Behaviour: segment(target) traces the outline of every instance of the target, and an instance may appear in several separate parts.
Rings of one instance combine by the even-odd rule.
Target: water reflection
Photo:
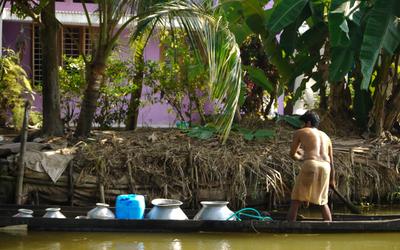
[[[71,249],[76,250],[84,249],[109,250],[162,250],[166,249],[171,250],[235,250],[240,249],[265,250],[285,250],[289,249],[306,250],[320,249],[325,250],[347,249],[356,250],[383,249],[400,249],[400,237],[395,233],[359,234],[257,234],[213,234],[209,233],[195,234],[146,234],[112,233],[46,233],[35,232],[24,235],[0,233],[0,249],[3,250],[15,249],[20,250],[67,250]]]

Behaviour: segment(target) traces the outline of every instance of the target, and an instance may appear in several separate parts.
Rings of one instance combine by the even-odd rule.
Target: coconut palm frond
[[[151,23],[150,20],[156,20],[156,24],[164,27],[184,29],[188,35],[193,47],[197,49],[197,55],[203,57],[203,61],[208,62],[210,78],[210,86],[212,97],[221,108],[221,113],[215,122],[221,136],[222,141],[226,141],[229,133],[238,104],[242,74],[240,54],[240,49],[236,41],[234,36],[230,31],[222,18],[215,16],[210,4],[207,4],[208,1],[196,1],[196,2],[176,0],[161,4],[154,5],[146,14],[146,16],[142,16],[141,21]],[[167,21],[172,19],[172,22]]]

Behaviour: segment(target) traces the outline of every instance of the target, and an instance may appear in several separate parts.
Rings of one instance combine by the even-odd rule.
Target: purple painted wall
[[[56,2],[56,10],[61,11],[73,11],[84,12],[84,10],[82,6],[82,3],[74,3],[73,0],[65,0],[62,2]],[[97,9],[97,5],[92,3],[87,3],[86,5],[89,12],[92,12],[96,10]],[[10,8],[10,3],[7,3],[5,7],[8,8]]]
[[[142,107],[139,111],[138,124],[139,127],[146,127],[150,126],[155,127],[175,127],[178,120],[177,116],[170,105],[163,103],[152,103],[152,100],[159,99],[159,95],[153,96],[148,95],[153,92],[148,86],[144,86],[142,92]],[[16,50],[17,40],[21,40],[21,38],[25,38],[26,45],[22,64],[31,77],[32,53],[32,24],[27,22],[9,21],[3,21],[3,46]],[[158,61],[160,58],[160,53],[159,42],[156,38],[152,38],[149,42],[145,50],[144,56],[146,60]],[[63,2],[56,2],[56,10],[59,11],[83,12],[82,3],[73,3],[73,0],[66,0]],[[127,29],[121,36],[120,42],[121,54],[121,59],[127,59],[131,57],[131,52],[128,44],[130,32]],[[42,100],[41,95],[38,94],[35,99],[34,104],[34,109],[40,112],[42,109]],[[89,11],[93,11],[97,8],[95,4],[87,4]],[[209,111],[214,109],[210,101],[205,109]],[[194,121],[198,120],[198,114],[193,114]],[[21,33],[21,27],[23,27],[23,32]]]
[[[73,0],[64,0],[64,2],[56,2],[56,10],[67,11],[73,11],[84,12],[84,10],[81,3],[74,3]],[[89,12],[92,12],[96,10],[97,9],[97,5],[96,4],[88,3],[86,5]]]
[[[150,101],[149,96],[152,92],[148,86],[143,86],[142,93],[142,97],[141,97],[143,105],[139,111],[138,122],[138,127],[147,127],[151,126],[156,127],[174,127],[177,120],[175,113],[171,113],[172,109],[170,105],[161,103],[149,104]],[[149,60],[158,61],[160,58],[160,52],[159,43],[158,39],[153,38],[149,42],[145,50],[144,56],[145,60]],[[155,96],[150,96],[151,99],[155,98],[159,98],[159,93]]]
[[[22,65],[30,77],[31,76],[32,54],[32,38],[31,40],[32,32],[32,25],[28,23],[17,22],[11,21],[3,21],[3,27],[2,44],[4,48],[12,49],[16,52],[18,48],[24,48],[23,51]]]

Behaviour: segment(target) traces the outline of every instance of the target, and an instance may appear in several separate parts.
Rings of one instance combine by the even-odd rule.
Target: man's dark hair
[[[318,128],[320,122],[320,118],[319,118],[318,114],[313,111],[307,111],[307,112],[302,115],[301,115],[299,119],[305,123],[307,123],[309,121],[311,122],[311,126],[317,128]]]

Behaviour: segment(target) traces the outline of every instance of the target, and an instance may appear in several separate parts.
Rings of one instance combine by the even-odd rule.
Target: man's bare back
[[[298,118],[304,122],[304,128],[297,130],[294,134],[290,150],[290,156],[294,159],[304,162],[296,179],[291,198],[292,200],[288,215],[288,221],[295,221],[297,216],[297,212],[302,202],[311,202],[320,205],[323,219],[327,221],[332,221],[331,213],[327,203],[329,186],[335,188],[335,173],[333,163],[333,152],[331,140],[325,133],[317,129],[320,121],[319,117],[314,111],[308,111]]]
[[[325,161],[331,163],[332,161],[332,154],[331,156],[332,148],[332,144],[330,138],[324,132],[319,130],[316,128],[305,127],[296,131],[294,134],[290,155],[297,160],[312,160]]]

